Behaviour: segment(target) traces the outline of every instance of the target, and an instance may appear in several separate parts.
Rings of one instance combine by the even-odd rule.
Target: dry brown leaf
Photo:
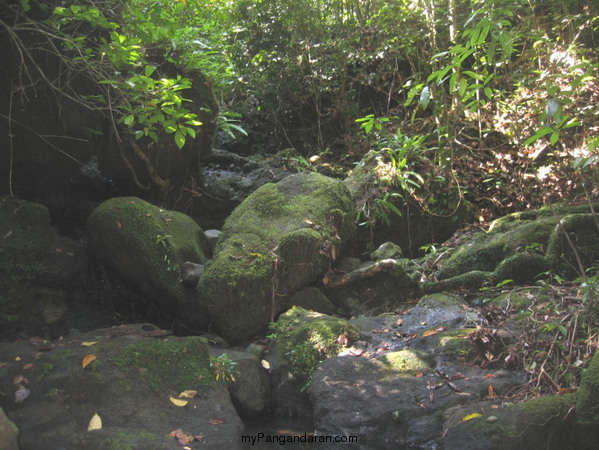
[[[569,387],[559,388],[558,394],[562,395],[563,394],[572,393],[577,391],[577,388]]]
[[[96,360],[96,355],[92,354],[89,354],[85,356],[82,361],[82,368],[84,368],[85,369],[89,364],[95,360]]]
[[[495,374],[491,373],[488,374],[483,377],[483,378],[487,379],[488,378],[494,378],[495,376]]]
[[[197,396],[197,391],[195,390],[185,390],[179,394],[179,398],[195,398],[196,394]]]
[[[424,337],[430,336],[438,333],[438,331],[436,330],[427,330],[421,335]]]
[[[33,367],[35,365],[32,363],[28,363],[23,366],[23,370],[27,370]]]
[[[193,436],[185,432],[183,429],[179,428],[180,429],[175,430],[170,433],[170,436],[174,437],[180,444],[186,446],[192,443],[192,442],[197,439]]]
[[[488,398],[493,399],[497,397],[495,390],[492,384],[489,384],[488,387]]]
[[[423,377],[424,375],[425,374],[421,371],[417,371],[419,372],[416,372],[415,376],[418,377]]]
[[[211,418],[209,421],[210,424],[216,425],[225,424],[226,422],[224,419],[220,418]]]

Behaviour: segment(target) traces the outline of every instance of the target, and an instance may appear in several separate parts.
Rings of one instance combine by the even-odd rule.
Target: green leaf
[[[523,145],[529,145],[531,144],[540,138],[547,135],[548,134],[553,133],[556,131],[551,127],[544,127],[539,130],[533,135],[524,141]]]
[[[144,73],[146,77],[151,77],[151,75],[155,72],[156,68],[150,65],[147,65],[144,70]]]
[[[429,75],[428,79],[427,77],[427,82],[432,82],[430,81],[436,80],[437,84],[441,84],[443,82],[444,78],[447,74],[452,68],[454,66],[450,65],[442,69],[436,71]]]
[[[177,146],[180,150],[185,144],[185,136],[181,131],[177,130],[174,136],[174,139]]]
[[[555,145],[559,139],[560,135],[558,131],[556,131],[552,133],[550,137],[550,141],[551,145]]]

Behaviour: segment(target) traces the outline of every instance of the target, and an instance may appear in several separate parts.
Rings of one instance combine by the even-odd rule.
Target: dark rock
[[[201,274],[204,269],[204,265],[199,264],[187,261],[181,264],[180,269],[180,282],[187,287],[194,288],[196,287],[199,281]]]
[[[22,332],[35,333],[43,335],[56,336],[67,331],[64,327],[66,317],[80,307],[80,303],[87,292],[87,255],[83,245],[66,237],[61,237],[50,224],[50,216],[47,208],[41,204],[24,201],[14,197],[4,196],[0,198],[0,323],[3,334],[14,334]]]
[[[36,356],[36,349],[29,342],[0,344],[0,360],[10,362],[0,369],[0,391],[9,393],[15,389],[12,383],[13,377],[22,373],[27,376],[30,395],[20,404],[5,402],[6,413],[21,429],[19,443],[22,450],[45,448],[84,448],[88,449],[135,448],[171,449],[180,445],[168,434],[180,428],[192,435],[204,435],[197,444],[217,448],[240,449],[243,424],[235,410],[225,385],[215,380],[215,375],[210,366],[207,340],[197,337],[179,338],[173,337],[163,338],[145,337],[135,333],[144,329],[132,327],[129,334],[111,337],[111,329],[101,329],[86,333],[73,332],[66,339],[45,344],[49,350]],[[168,397],[177,399],[183,390],[197,390],[197,396],[188,400],[187,406],[175,406]],[[102,429],[87,432],[88,424],[96,412],[102,418]],[[82,359],[91,352],[97,359],[82,369]],[[24,374],[22,366],[32,362],[32,367]],[[91,347],[84,346],[81,342],[97,342]],[[217,425],[210,424],[212,418],[223,422]]]

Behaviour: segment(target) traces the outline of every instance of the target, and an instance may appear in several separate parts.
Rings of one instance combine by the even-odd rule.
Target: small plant
[[[210,365],[214,371],[215,377],[217,381],[223,380],[227,382],[236,381],[235,377],[238,373],[236,368],[237,362],[231,359],[230,355],[228,353],[224,353],[217,357],[211,356],[210,359]]]
[[[216,120],[217,128],[227,134],[230,138],[235,138],[235,131],[245,136],[249,134],[238,124],[242,116],[241,114],[233,112],[224,112],[217,115]]]
[[[163,259],[167,266],[167,272],[173,272],[178,270],[178,265],[174,264],[171,260],[169,256],[170,246],[168,240],[172,238],[172,235],[164,234],[166,235],[157,235],[155,239],[156,245],[161,245],[164,251]]]

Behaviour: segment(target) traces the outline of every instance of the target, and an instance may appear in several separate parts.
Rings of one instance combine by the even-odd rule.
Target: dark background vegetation
[[[63,179],[87,170],[110,179],[111,186],[98,184],[95,196],[134,192],[162,205],[184,209],[175,200],[199,178],[197,169],[211,146],[223,146],[243,156],[269,155],[286,148],[295,148],[286,164],[295,170],[316,170],[341,179],[371,150],[379,149],[391,156],[393,183],[401,198],[390,198],[382,182],[357,210],[365,222],[393,213],[393,204],[406,203],[433,214],[449,215],[456,209],[455,197],[471,202],[480,223],[504,213],[558,201],[581,202],[597,196],[598,110],[598,12],[596,2],[579,0],[390,0],[253,0],[139,0],[21,1],[1,0],[0,4],[1,78],[1,192],[33,199],[46,197]],[[168,154],[174,150],[192,156],[177,162]],[[117,156],[105,157],[108,148],[118,150]],[[99,173],[94,162],[93,155],[100,159]]]

